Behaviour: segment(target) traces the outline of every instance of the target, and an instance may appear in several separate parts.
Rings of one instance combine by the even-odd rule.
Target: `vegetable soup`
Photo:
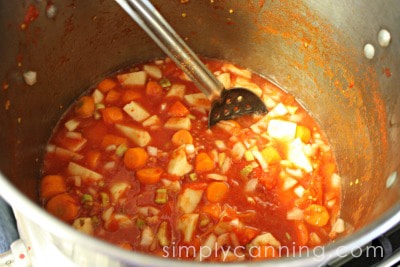
[[[145,252],[162,257],[204,261],[249,261],[292,255],[304,249],[322,245],[335,239],[344,229],[344,221],[340,218],[341,182],[331,148],[318,125],[293,97],[258,75],[228,62],[205,60],[206,64],[226,88],[239,87],[248,88],[262,98],[269,111],[266,115],[243,116],[236,120],[222,121],[208,130],[208,116],[210,102],[171,60],[166,59],[135,66],[104,79],[76,101],[59,122],[48,144],[43,164],[40,194],[46,210],[80,231],[129,250]]]

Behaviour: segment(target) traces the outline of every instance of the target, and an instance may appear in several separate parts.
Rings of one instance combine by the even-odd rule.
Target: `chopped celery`
[[[250,163],[249,165],[246,165],[240,172],[241,176],[245,178],[247,178],[247,176],[253,171],[253,167]]]
[[[146,222],[145,220],[141,218],[137,218],[136,221],[136,225],[140,230],[144,228],[146,226]]]
[[[291,240],[291,237],[289,233],[287,232],[285,232],[285,235],[288,240]]]
[[[161,189],[157,189],[156,192],[155,203],[160,204],[165,204],[167,202],[168,198],[167,189],[163,188],[159,188]]]
[[[247,150],[244,155],[247,162],[248,161],[253,161],[255,159],[251,151],[249,150]]]
[[[159,84],[162,85],[160,86],[164,88],[172,86],[171,85],[171,84],[170,80],[164,77],[165,78],[162,78],[159,82]]]
[[[108,194],[104,192],[102,192],[100,193],[102,205],[104,207],[110,204],[110,200]]]
[[[190,173],[189,176],[190,180],[195,181],[197,180],[197,174],[195,173]]]
[[[105,107],[105,105],[101,103],[97,103],[96,105],[95,103],[95,109],[97,110],[106,108]]]
[[[82,203],[91,202],[93,201],[93,197],[89,194],[84,194],[82,197]]]
[[[165,246],[169,246],[170,244],[170,242],[167,236],[168,229],[168,223],[165,221],[163,221],[160,225],[157,234],[157,236],[160,246],[164,247]]]
[[[122,144],[117,147],[116,152],[115,152],[118,157],[122,157],[124,155],[128,148],[125,144]]]

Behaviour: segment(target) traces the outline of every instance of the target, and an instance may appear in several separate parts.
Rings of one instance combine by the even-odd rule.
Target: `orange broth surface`
[[[44,207],[51,213],[83,232],[127,249],[171,258],[208,261],[232,261],[257,260],[292,255],[304,248],[311,248],[332,241],[343,230],[344,222],[340,219],[341,187],[336,165],[330,146],[317,124],[293,97],[258,75],[230,63],[205,59],[207,65],[227,88],[238,86],[249,88],[263,99],[269,111],[266,115],[243,116],[234,121],[222,121],[208,130],[209,101],[170,59],[166,59],[135,66],[104,79],[73,104],[60,121],[49,141],[42,170],[41,195]]]

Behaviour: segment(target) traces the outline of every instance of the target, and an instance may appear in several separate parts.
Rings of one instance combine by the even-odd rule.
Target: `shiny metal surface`
[[[170,0],[166,1],[156,0],[154,4],[198,55],[232,61],[264,75],[294,95],[318,121],[332,144],[343,180],[343,202],[342,217],[347,223],[345,236],[324,248],[323,256],[297,256],[268,262],[268,265],[287,266],[292,263],[298,266],[321,265],[325,262],[359,247],[399,222],[400,218],[400,183],[398,178],[390,188],[386,188],[387,178],[394,172],[400,173],[400,30],[398,26],[400,5],[397,0],[377,1],[340,1],[331,2],[290,0],[276,1],[190,1],[186,3]],[[163,53],[130,19],[113,1],[95,1],[53,0],[58,12],[53,20],[45,15],[46,5],[44,1],[31,3],[39,9],[39,16],[24,31],[20,28],[30,4],[25,1],[0,0],[0,86],[0,194],[21,214],[20,223],[30,225],[36,230],[28,234],[45,238],[80,266],[94,266],[89,264],[95,262],[97,266],[185,266],[186,263],[127,252],[79,233],[45,213],[37,202],[37,187],[43,150],[56,122],[72,101],[103,76],[129,64],[163,57]],[[25,85],[21,74],[29,70],[38,72],[38,82],[33,86]],[[382,28],[388,30],[392,38],[386,48],[379,45],[379,32]],[[365,58],[363,48],[368,42],[374,46],[375,53],[371,61]],[[265,266],[267,263],[244,263],[231,266]],[[78,255],[86,255],[86,263]]]

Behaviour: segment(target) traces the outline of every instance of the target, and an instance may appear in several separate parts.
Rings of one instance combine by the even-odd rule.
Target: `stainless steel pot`
[[[400,2],[396,0],[378,1],[339,1],[295,0],[226,1],[218,0],[202,1],[154,0],[153,2],[195,51],[201,56],[228,60],[249,68],[269,78],[294,95],[314,116],[325,131],[333,147],[343,180],[343,218],[348,223],[346,236],[323,248],[323,253],[290,257],[267,263],[283,266],[291,264],[298,266],[321,265],[334,257],[340,257],[355,250],[400,221],[400,87]],[[151,266],[186,266],[187,263],[124,251],[103,242],[76,232],[41,209],[37,199],[37,186],[41,161],[46,143],[57,120],[75,98],[106,74],[130,63],[138,63],[164,55],[112,0],[92,1],[59,0],[49,1],[14,1],[0,0],[0,85],[0,193],[12,206],[16,213],[23,240],[31,246],[33,261],[39,261],[44,252],[35,251],[36,240],[53,246],[51,252],[58,253],[79,266],[126,266],[130,265]],[[30,87],[22,80],[25,71],[37,71],[37,83]],[[30,4],[37,8],[39,16],[32,21],[23,21]],[[238,263],[238,265],[264,265],[264,263]],[[54,18],[51,13],[52,5],[58,9]]]

